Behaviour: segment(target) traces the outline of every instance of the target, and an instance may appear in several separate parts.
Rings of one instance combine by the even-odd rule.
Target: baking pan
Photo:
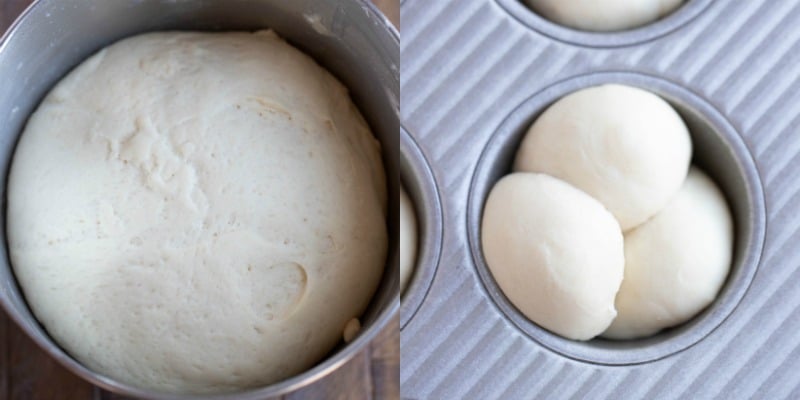
[[[617,33],[582,32],[560,26],[535,14],[517,0],[468,0],[453,2],[404,0],[400,9],[403,28],[401,79],[402,125],[426,155],[440,195],[442,211],[441,261],[434,267],[422,259],[417,268],[436,270],[425,299],[401,331],[401,386],[404,399],[468,398],[495,399],[538,398],[558,399],[749,398],[800,398],[800,246],[800,183],[794,178],[800,175],[800,29],[800,1],[688,1],[674,13],[644,27]],[[525,319],[502,294],[487,269],[481,252],[479,228],[483,204],[492,185],[510,170],[512,157],[526,130],[539,113],[563,95],[585,87],[612,82],[640,87],[661,95],[676,108],[692,131],[695,163],[708,172],[724,190],[735,220],[735,249],[733,269],[716,302],[690,322],[647,339],[621,342],[598,339],[587,342],[568,341]],[[437,244],[426,239],[421,247]]]

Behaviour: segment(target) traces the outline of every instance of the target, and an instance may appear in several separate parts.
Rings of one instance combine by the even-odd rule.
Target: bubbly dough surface
[[[713,302],[725,281],[731,266],[734,240],[733,221],[725,198],[714,182],[704,173],[693,167],[677,196],[666,208],[649,221],[625,234],[625,276],[616,300],[618,315],[603,336],[618,339],[630,339],[650,336],[665,328],[686,322]]]
[[[524,0],[532,9],[547,18],[557,23],[581,30],[592,31],[618,31],[636,28],[655,21],[673,12],[683,4],[684,0]]]
[[[542,113],[529,129],[518,151],[514,167],[515,171],[541,172],[559,178],[582,190],[598,200],[616,217],[624,232],[642,223],[662,209],[678,190],[686,177],[692,153],[692,145],[688,130],[678,113],[665,101],[656,95],[641,89],[615,84],[609,84],[580,90],[563,97]]]
[[[400,200],[400,292],[402,293],[407,285],[413,273],[416,262],[416,257],[418,241],[417,219],[413,204],[402,186],[401,185]]]
[[[624,262],[622,233],[616,220],[599,202],[565,182],[543,174],[515,173],[503,178],[494,186],[485,205],[481,233],[484,256],[494,278],[507,298],[528,318],[546,329],[570,339],[587,340],[603,333],[616,315],[614,299],[623,277]]]
[[[340,340],[346,323],[364,311],[383,272],[387,248],[385,179],[378,144],[341,84],[324,69],[269,30],[255,33],[152,33],[126,39],[108,47],[81,64],[54,88],[31,118],[19,142],[11,170],[8,193],[8,236],[14,271],[35,314],[55,340],[88,367],[128,383],[169,392],[222,392],[275,382],[313,366]]]

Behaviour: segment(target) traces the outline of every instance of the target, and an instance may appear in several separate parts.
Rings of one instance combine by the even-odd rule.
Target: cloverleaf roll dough
[[[570,339],[588,340],[602,333],[616,316],[614,299],[622,281],[624,264],[622,232],[616,220],[600,203],[583,192],[564,182],[544,174],[528,173],[514,173],[503,178],[494,186],[485,205],[482,221],[481,240],[486,262],[495,280],[505,295],[516,308],[532,321],[546,329]]]
[[[416,257],[418,242],[418,234],[417,221],[413,203],[401,185],[400,200],[400,292],[402,293],[407,285],[413,273],[416,263]]]
[[[683,0],[524,0],[535,11],[554,22],[580,30],[605,32],[606,31],[621,31],[639,27],[655,21],[673,12],[683,4]]]
[[[665,328],[676,326],[689,320],[713,302],[717,296],[727,277],[731,266],[734,242],[733,220],[724,196],[714,182],[702,171],[693,167],[681,189],[667,207],[648,222],[625,234],[625,277],[616,299],[618,315],[603,336],[615,339],[632,339],[650,336]]]
[[[534,122],[525,136],[516,155],[514,170],[519,171],[544,173],[565,181],[600,201],[617,219],[623,230],[628,230],[642,223],[659,212],[676,193],[686,177],[692,153],[692,145],[688,130],[678,113],[665,101],[656,95],[642,89],[616,84],[606,84],[576,91],[560,99],[543,112]]]

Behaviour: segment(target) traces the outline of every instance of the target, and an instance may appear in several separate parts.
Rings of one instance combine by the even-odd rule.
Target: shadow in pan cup
[[[390,213],[387,223],[390,234],[390,254],[381,283],[361,321],[363,328],[358,338],[350,344],[336,348],[321,362],[306,372],[266,387],[223,396],[227,399],[262,399],[285,394],[316,381],[332,372],[365,347],[398,311],[398,187],[399,155],[397,138],[399,127],[399,34],[368,0],[313,1],[251,0],[209,1],[127,1],[39,0],[27,9],[0,41],[0,137],[1,184],[4,191],[10,162],[14,147],[28,117],[51,87],[72,68],[101,48],[125,37],[149,31],[168,30],[252,30],[270,28],[318,61],[345,84],[382,145],[383,156],[389,184]],[[140,389],[118,382],[86,368],[56,345],[32,315],[15,280],[9,263],[6,245],[1,247],[0,301],[7,312],[34,341],[67,368],[93,383],[113,392],[143,398],[182,398]],[[5,226],[5,211],[0,218],[0,225]]]
[[[415,268],[405,290],[401,295],[401,330],[412,319],[427,295],[436,272],[440,258],[442,242],[443,226],[441,201],[433,173],[421,149],[413,138],[405,129],[401,128],[400,146],[401,150],[401,180],[403,186],[414,205],[418,228],[418,242]]]
[[[728,121],[713,106],[687,89],[658,78],[634,73],[610,72],[575,77],[552,85],[527,100],[511,113],[498,129],[483,152],[471,185],[468,208],[468,234],[474,261],[486,292],[506,317],[531,338],[551,350],[571,359],[602,365],[630,365],[658,360],[684,350],[702,340],[721,324],[735,309],[744,296],[757,270],[765,236],[766,218],[763,188],[754,162],[743,140]],[[612,341],[599,338],[586,342],[572,341],[545,330],[529,320],[508,301],[494,280],[487,266],[481,249],[480,230],[484,204],[491,189],[498,180],[509,173],[519,144],[533,121],[550,105],[563,96],[581,89],[606,83],[618,83],[646,89],[661,96],[677,110],[690,129],[694,148],[693,162],[710,175],[722,189],[731,209],[735,225],[735,242],[732,268],[727,280],[714,303],[685,324],[669,329],[649,338],[625,341]]]
[[[549,20],[533,11],[523,0],[496,0],[503,9],[526,26],[550,38],[571,44],[588,47],[603,48],[623,47],[652,41],[668,34],[682,27],[694,19],[712,4],[712,0],[687,0],[674,12],[646,25],[628,30],[607,32],[597,32],[583,31],[568,27]]]

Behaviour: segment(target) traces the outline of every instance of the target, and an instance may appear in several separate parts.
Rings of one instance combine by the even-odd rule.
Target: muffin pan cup
[[[636,364],[656,360],[681,351],[701,340],[717,327],[738,305],[755,275],[764,239],[765,217],[762,187],[753,160],[737,132],[713,107],[682,87],[645,75],[630,73],[594,73],[559,82],[528,99],[503,122],[484,150],[472,180],[468,202],[467,226],[473,261],[488,296],[515,325],[533,339],[553,351],[576,360],[599,364],[618,365]],[[645,339],[620,341],[596,339],[587,342],[573,341],[547,331],[529,320],[511,304],[499,288],[486,264],[481,247],[480,230],[484,205],[489,193],[496,182],[510,172],[517,149],[533,120],[551,104],[565,95],[584,88],[608,83],[623,84],[641,88],[657,94],[668,101],[678,112],[690,128],[693,145],[693,163],[709,173],[725,194],[735,222],[735,252],[730,273],[715,302],[687,323]]]
[[[496,0],[500,6],[506,9],[508,13],[532,29],[550,38],[566,43],[599,48],[609,48],[626,46],[645,43],[654,40],[671,33],[691,21],[711,4],[712,0],[691,0],[674,12],[658,20],[644,26],[616,32],[595,32],[583,31],[561,25],[545,18],[530,10],[522,0]]]
[[[412,137],[406,130],[401,128],[400,137],[401,161],[401,182],[414,205],[417,220],[418,240],[416,257],[417,265],[410,278],[405,289],[401,294],[400,323],[401,328],[411,320],[426,296],[438,265],[441,251],[442,231],[442,214],[440,198],[433,174],[424,155]]]

